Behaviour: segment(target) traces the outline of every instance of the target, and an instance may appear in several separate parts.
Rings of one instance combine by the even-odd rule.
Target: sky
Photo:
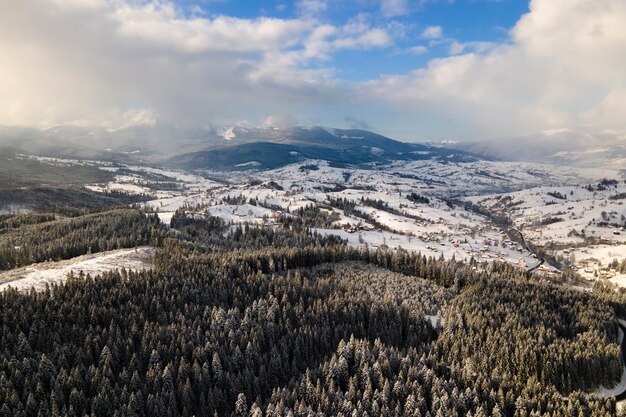
[[[473,140],[515,136],[554,129],[589,127],[620,131],[625,130],[626,86],[626,1],[618,0],[261,0],[0,0],[0,124],[45,127],[64,124],[117,128],[139,124],[161,124],[192,127],[239,125],[266,126],[320,125],[344,128],[367,128],[406,141],[445,140]]]

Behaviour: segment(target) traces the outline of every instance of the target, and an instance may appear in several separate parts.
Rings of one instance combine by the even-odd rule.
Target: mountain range
[[[97,159],[152,164],[181,168],[228,170],[259,169],[272,168],[309,159],[323,159],[338,165],[384,164],[394,160],[413,160],[437,158],[443,161],[472,161],[478,158],[465,151],[427,145],[401,142],[366,130],[352,129],[346,130],[315,126],[311,127],[275,128],[242,127],[190,129],[155,125],[139,125],[116,130],[97,129],[72,126],[62,126],[41,130],[28,128],[0,127],[0,145],[27,153],[69,158]]]
[[[311,159],[323,159],[337,165],[385,164],[395,160],[437,159],[443,162],[460,162],[481,159],[534,162],[547,164],[620,169],[626,165],[626,135],[620,132],[583,128],[575,130],[565,129],[546,131],[520,137],[452,143],[448,141],[436,144],[405,143],[370,131],[359,129],[338,129],[318,126],[282,128],[246,126],[187,128],[150,123],[123,127],[119,129],[92,128],[75,126],[59,126],[41,130],[32,128],[0,126],[0,146],[26,153],[68,158],[112,160],[122,162],[152,164],[180,168],[227,170],[266,169]]]

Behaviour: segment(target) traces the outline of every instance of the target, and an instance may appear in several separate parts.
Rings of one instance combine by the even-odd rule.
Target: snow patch
[[[247,161],[249,162],[241,163],[234,166],[236,167],[257,167],[263,165],[259,162],[257,161]]]
[[[35,264],[6,272],[0,275],[0,292],[10,287],[20,290],[26,290],[33,288],[38,291],[44,290],[47,283],[61,283],[66,281],[68,274],[73,271],[75,275],[81,272],[95,276],[111,270],[120,269],[135,270],[148,269],[153,267],[154,248],[146,246],[85,255],[67,260],[55,262],[47,262]]]

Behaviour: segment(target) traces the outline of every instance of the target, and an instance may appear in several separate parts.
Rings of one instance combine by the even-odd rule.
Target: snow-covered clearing
[[[88,185],[84,187],[96,192],[105,192],[116,191],[125,192],[131,194],[140,194],[150,193],[150,189],[148,188],[129,183],[121,183],[113,182],[107,184],[103,186],[93,185]]]
[[[247,223],[257,223],[261,224],[265,223],[264,216],[271,218],[274,211],[265,208],[251,205],[250,204],[234,205],[223,204],[223,205],[214,206],[207,209],[207,211],[210,215],[223,218],[226,222],[238,224]]]
[[[626,274],[616,274],[615,276],[609,279],[609,281],[621,287],[625,287],[626,289]]]
[[[90,254],[66,260],[55,262],[46,262],[31,265],[0,274],[0,291],[10,287],[22,290],[33,288],[38,291],[44,290],[47,283],[59,283],[64,282],[71,271],[78,275],[81,271],[86,275],[94,276],[112,270],[124,268],[128,270],[134,270],[149,269],[153,267],[154,247],[142,247]]]
[[[616,270],[610,268],[610,264],[615,260],[622,262],[626,257],[626,243],[619,245],[596,245],[572,249],[569,255],[578,267],[578,273],[587,279],[592,280],[599,278],[607,279],[611,282],[620,286],[626,287],[626,274],[621,274]]]
[[[157,213],[158,219],[159,217],[160,222],[168,226],[171,224],[171,220],[175,213],[174,211],[162,212],[161,211]]]

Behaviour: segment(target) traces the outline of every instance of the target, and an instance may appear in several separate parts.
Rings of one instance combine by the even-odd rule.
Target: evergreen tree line
[[[282,228],[278,230],[269,226],[229,225],[222,218],[213,216],[206,216],[195,213],[196,208],[180,208],[172,217],[170,225],[177,232],[168,234],[162,234],[162,240],[172,241],[178,247],[183,247],[193,252],[225,252],[237,249],[246,249],[253,250],[257,248],[299,248],[310,245],[324,246],[344,244],[344,240],[336,236],[330,235],[324,236],[311,232],[304,227]]]
[[[13,228],[7,219],[4,223],[5,227],[4,233],[0,233],[0,270],[14,268],[38,262],[51,260],[56,261],[86,254],[116,249],[134,247],[150,243],[153,231],[158,225],[158,216],[131,209],[118,209],[70,218],[52,219],[44,217],[25,217],[17,228]]]
[[[79,415],[100,416],[123,415],[226,415],[234,412],[239,393],[261,404],[271,396],[273,389],[287,385],[291,379],[318,365],[343,341],[353,336],[405,349],[411,346],[423,347],[436,338],[436,332],[423,317],[422,305],[432,310],[444,302],[444,290],[429,282],[386,272],[379,275],[377,269],[365,269],[347,274],[336,274],[331,267],[308,271],[287,271],[279,274],[239,273],[232,276],[218,273],[197,258],[184,261],[184,270],[171,265],[166,271],[115,272],[96,279],[89,277],[71,277],[65,285],[53,286],[41,293],[6,291],[0,297],[3,314],[3,336],[0,342],[0,413],[7,416],[38,415]],[[411,292],[411,305],[350,288],[365,274],[379,282],[373,287],[384,288],[388,279]]]
[[[368,416],[602,416],[616,416],[615,401],[582,392],[616,383],[623,366],[618,349],[615,313],[624,311],[626,296],[603,286],[588,294],[552,284],[503,264],[465,264],[410,252],[351,248],[340,241],[299,230],[228,226],[212,218],[188,218],[182,211],[173,217],[172,230],[161,229],[155,217],[132,210],[125,213],[112,212],[20,227],[17,236],[28,236],[27,230],[40,230],[43,242],[58,242],[58,252],[65,253],[76,246],[70,237],[86,228],[109,245],[131,234],[159,246],[153,271],[115,271],[99,277],[71,276],[65,284],[48,286],[43,292],[0,292],[0,416],[315,416],[321,415]],[[430,323],[434,315],[444,326]]]
[[[543,385],[557,387],[562,393],[569,393],[573,390],[592,389],[600,385],[612,386],[619,382],[624,369],[620,346],[616,344],[618,329],[613,310],[598,297],[572,289],[535,282],[524,282],[508,279],[483,278],[454,299],[446,315],[446,325],[437,343],[437,348],[447,363],[461,367],[470,362],[477,371],[485,370],[513,380],[525,380],[532,376]]]

